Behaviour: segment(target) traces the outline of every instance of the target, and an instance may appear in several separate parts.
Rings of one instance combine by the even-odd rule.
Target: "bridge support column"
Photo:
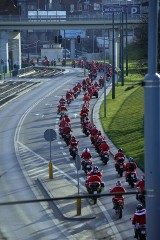
[[[8,61],[9,57],[8,56],[8,32],[6,31],[2,31],[0,34],[0,69],[1,73],[5,73],[4,74],[8,71],[8,65],[9,67]]]
[[[70,43],[71,53],[71,59],[74,60],[75,58],[75,39],[71,39]]]
[[[20,32],[14,32],[11,34],[12,38],[11,47],[12,51],[12,55],[13,59],[12,58],[13,63],[13,67],[15,63],[17,65],[20,70],[21,68],[21,43]]]
[[[119,45],[118,40],[118,36],[117,38],[118,34],[118,32],[116,29],[114,35],[115,36],[114,41],[114,51],[115,55],[114,53],[115,57],[114,55],[115,63],[115,67],[119,66],[118,65],[118,59],[119,53],[118,55],[119,48],[118,43]],[[113,31],[111,28],[109,31],[109,63],[112,64],[113,56],[112,57],[113,48],[112,50],[113,46]]]

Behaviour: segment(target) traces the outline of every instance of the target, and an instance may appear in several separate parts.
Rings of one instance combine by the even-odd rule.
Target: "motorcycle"
[[[136,239],[145,240],[146,240],[146,226],[144,225],[142,225],[138,227],[137,232],[136,230],[137,236],[138,238]]]
[[[122,214],[124,206],[124,200],[122,199],[116,199],[115,203],[114,201],[115,206],[114,209],[115,209],[115,213],[118,214],[119,219],[122,218]]]
[[[135,230],[136,239],[142,240],[146,240],[147,235],[146,230],[146,226],[144,225],[139,225],[139,224],[138,222]],[[132,218],[129,219],[132,220]]]
[[[89,182],[88,190],[87,188],[88,193],[94,195],[91,197],[93,200],[94,204],[98,203],[97,202],[97,194],[100,194],[101,192],[104,187],[104,182]]]
[[[71,135],[64,135],[64,141],[65,141],[67,146],[68,146],[71,139]]]
[[[83,133],[88,137],[90,133],[89,129],[85,127],[83,129]]]
[[[71,67],[72,65],[72,68],[75,68],[76,64],[74,63],[72,63]]]
[[[140,189],[142,188],[137,187],[136,199],[141,203],[142,203],[145,208],[145,191],[143,190]]]
[[[101,159],[105,166],[106,164],[107,166],[107,164],[109,160],[109,152],[108,151],[104,151],[102,154]]]
[[[66,101],[68,105],[71,104],[72,99],[67,99]]]
[[[128,173],[126,178],[126,182],[128,182],[131,187],[134,188],[134,186],[138,179],[137,178],[136,173],[137,172],[133,171],[129,173]]]
[[[94,97],[98,98],[98,90],[95,90],[92,94],[92,96],[96,96]]]
[[[83,159],[81,162],[82,169],[86,174],[92,170],[92,159]]]
[[[123,175],[123,173],[125,169],[124,158],[119,158],[117,161],[115,166],[116,170],[120,176],[121,178]]]
[[[76,156],[78,153],[78,144],[79,143],[75,142],[76,143],[72,142],[71,145],[70,155],[72,156],[75,161]]]

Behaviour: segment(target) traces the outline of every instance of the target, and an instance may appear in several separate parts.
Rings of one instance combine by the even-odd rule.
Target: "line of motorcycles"
[[[97,194],[100,194],[104,187],[104,183],[101,183],[96,181],[94,182],[90,182],[89,185],[89,189],[91,189],[87,192],[93,196],[91,197],[95,205],[97,202]],[[85,173],[88,177],[89,176],[92,170],[92,160],[91,158],[89,159],[82,159],[81,163],[82,167],[82,169]],[[71,143],[70,150],[70,154],[74,160],[75,160],[78,153],[78,144],[77,142],[75,143]],[[126,180],[132,188],[136,185],[135,184],[137,181],[138,180],[135,173],[131,173]],[[117,166],[116,170],[119,176],[122,177],[125,170],[124,163],[124,159],[120,159],[119,162],[119,166]],[[121,218],[124,204],[124,201],[120,200],[119,199],[117,206],[117,207],[115,210],[116,214],[118,214],[119,218]],[[103,162],[106,166],[109,160],[109,154],[108,152],[104,152],[104,153],[101,157],[102,162]],[[94,142],[94,138],[91,136],[90,136],[91,142],[95,147],[95,150],[99,153],[99,148],[100,143],[96,143]],[[90,130],[88,129],[83,129],[82,127],[82,132],[87,136],[89,136],[90,134]],[[80,93],[82,89],[86,92],[86,88],[83,89],[83,85],[81,83],[81,88],[80,90],[74,98],[76,98]],[[139,201],[144,201],[144,199],[142,200],[142,196],[138,195],[138,192],[137,195],[137,200]],[[84,102],[89,109],[89,101],[84,101]],[[81,124],[87,116],[87,115],[82,118],[81,120]],[[67,140],[68,144],[71,138],[71,134],[70,137],[68,141]],[[71,101],[67,103],[68,105],[73,101]],[[64,114],[65,113],[61,114],[64,115]]]

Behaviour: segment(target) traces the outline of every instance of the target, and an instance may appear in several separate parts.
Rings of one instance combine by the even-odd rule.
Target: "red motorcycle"
[[[86,174],[92,170],[92,159],[82,159],[81,162],[82,169]]]
[[[109,160],[109,151],[104,151],[103,153],[102,151],[101,159],[104,164],[104,165],[108,165],[107,164]]]
[[[125,167],[124,158],[122,157],[120,158],[118,158],[117,163],[116,161],[115,168],[116,170],[120,176],[121,178],[123,175],[124,170],[125,172]]]
[[[89,182],[88,188],[87,189],[88,193],[93,195],[92,198],[92,199],[95,205],[97,202],[97,194],[100,194],[104,187],[104,182],[100,182],[96,181],[97,182]]]
[[[119,199],[117,198],[114,202],[115,208],[114,206],[115,212],[118,216],[120,218],[122,218],[122,214],[124,207],[124,200],[123,199]]]

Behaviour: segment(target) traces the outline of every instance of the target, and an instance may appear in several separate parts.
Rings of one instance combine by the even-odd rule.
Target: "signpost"
[[[53,168],[51,158],[51,142],[55,140],[56,138],[56,132],[52,129],[48,129],[44,132],[44,136],[45,140],[50,142],[50,154],[49,169],[49,178],[52,179],[53,177]]]

